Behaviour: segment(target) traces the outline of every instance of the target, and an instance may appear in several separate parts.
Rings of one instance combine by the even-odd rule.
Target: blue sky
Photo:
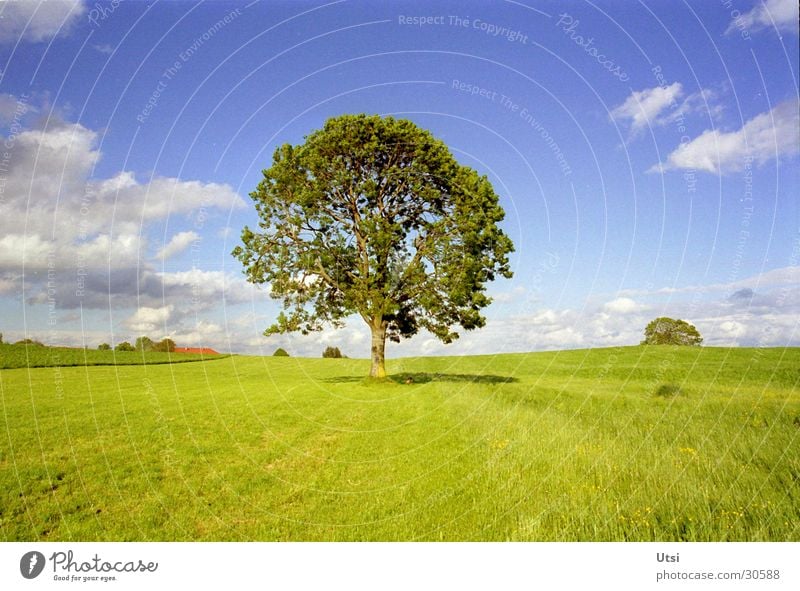
[[[85,344],[170,336],[180,345],[203,345],[234,352],[267,353],[282,345],[295,354],[316,355],[329,343],[353,357],[368,356],[367,331],[355,318],[345,329],[308,336],[261,337],[279,309],[264,290],[245,284],[238,262],[229,255],[243,226],[258,223],[249,197],[278,144],[299,142],[332,115],[361,112],[407,117],[445,141],[459,160],[489,176],[508,215],[503,225],[515,244],[514,278],[493,283],[487,326],[446,347],[425,333],[387,350],[389,355],[482,353],[637,344],[648,320],[664,314],[695,322],[709,345],[800,345],[800,199],[797,4],[788,0],[704,2],[227,2],[0,2],[0,283],[0,329],[8,341],[31,336],[50,343]]]

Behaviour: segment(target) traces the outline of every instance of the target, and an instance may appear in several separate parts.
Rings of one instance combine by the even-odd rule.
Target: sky
[[[250,197],[278,145],[299,143],[332,116],[362,112],[410,119],[445,142],[459,162],[489,177],[507,214],[502,226],[514,243],[513,279],[492,282],[486,325],[445,346],[427,333],[387,347],[387,356],[482,354],[639,344],[648,321],[662,315],[695,323],[709,346],[800,346],[800,138],[798,76],[798,10],[796,0],[394,2],[233,2],[33,0],[0,2],[0,329],[6,342],[27,338],[77,347],[170,336],[179,346],[208,346],[224,352],[268,355],[281,346],[294,355],[317,356],[330,344],[351,357],[369,357],[369,331],[357,316],[345,328],[308,335],[262,336],[281,308],[266,286],[249,285],[231,253],[245,227],[259,221]]]

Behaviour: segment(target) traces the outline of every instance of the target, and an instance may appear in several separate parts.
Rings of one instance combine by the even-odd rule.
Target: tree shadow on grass
[[[464,383],[491,384],[514,383],[520,381],[516,378],[511,376],[504,376],[488,374],[458,374],[446,373],[402,372],[397,374],[387,376],[384,382],[405,385],[421,384],[433,382],[449,382]],[[366,383],[370,380],[362,376],[340,376],[322,380],[328,383]]]

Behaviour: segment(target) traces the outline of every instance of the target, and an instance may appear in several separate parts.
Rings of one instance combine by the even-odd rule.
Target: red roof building
[[[174,347],[174,353],[188,353],[192,354],[213,355],[218,355],[219,353],[213,349],[209,348],[201,347]]]

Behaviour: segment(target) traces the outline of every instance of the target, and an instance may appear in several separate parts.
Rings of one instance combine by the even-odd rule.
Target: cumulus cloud
[[[703,113],[714,119],[722,113],[722,106],[717,101],[717,93],[709,89],[702,89],[687,96],[680,82],[676,82],[668,86],[659,86],[634,92],[620,105],[614,108],[610,114],[614,122],[630,124],[631,137],[634,138],[647,127],[658,127],[674,124],[685,125],[684,121],[690,114]]]
[[[625,297],[619,297],[603,305],[605,310],[613,313],[626,314],[642,310],[642,306],[636,303],[633,299]]]
[[[160,177],[140,182],[131,171],[122,171],[108,178],[92,178],[92,172],[102,155],[96,147],[98,134],[80,124],[57,121],[43,129],[26,129],[0,139],[6,145],[9,156],[3,187],[3,214],[0,218],[0,284],[4,293],[21,293],[23,286],[27,303],[47,303],[47,282],[56,285],[56,304],[61,309],[147,306],[156,308],[171,304],[203,310],[224,300],[239,301],[251,292],[244,288],[242,279],[235,280],[220,272],[206,276],[157,273],[153,261],[148,259],[148,236],[155,234],[155,226],[174,215],[212,215],[213,211],[244,207],[245,203],[229,185]],[[178,253],[200,237],[196,231],[185,231],[175,234],[159,253],[163,260]],[[225,290],[236,285],[236,294],[226,295]]]
[[[650,125],[656,124],[660,116],[670,105],[677,106],[677,99],[683,94],[682,83],[676,82],[669,86],[660,86],[633,92],[624,102],[611,111],[611,118],[617,121],[630,121],[632,131],[636,132]]]
[[[159,331],[164,331],[169,320],[173,314],[174,307],[170,305],[157,308],[145,307],[138,308],[134,314],[125,321],[125,325],[131,330],[135,332],[144,334]]]
[[[57,35],[66,35],[86,12],[87,8],[83,0],[24,0],[22,1],[8,1],[0,3],[0,43],[9,43],[21,40],[33,42],[45,41]]]
[[[780,32],[798,34],[798,0],[767,0],[763,2],[758,0],[752,10],[733,19],[726,30],[726,34],[731,34],[741,30],[749,30],[754,32],[775,27]]]
[[[783,102],[770,111],[758,115],[744,124],[738,131],[724,132],[717,129],[703,131],[701,135],[690,141],[681,145],[669,155],[666,162],[653,166],[650,171],[655,172],[679,169],[692,169],[715,173],[737,172],[745,168],[746,164],[752,161],[761,164],[775,158],[797,154],[800,149],[798,138],[800,134],[800,101],[795,99]]]
[[[36,111],[36,109],[29,104],[27,100],[23,101],[11,94],[5,93],[0,93],[0,125],[8,125],[16,120],[18,121],[27,113]]]
[[[168,259],[182,252],[193,243],[200,240],[200,235],[193,231],[185,231],[174,235],[168,243],[162,248],[158,252],[156,256],[159,259]]]

